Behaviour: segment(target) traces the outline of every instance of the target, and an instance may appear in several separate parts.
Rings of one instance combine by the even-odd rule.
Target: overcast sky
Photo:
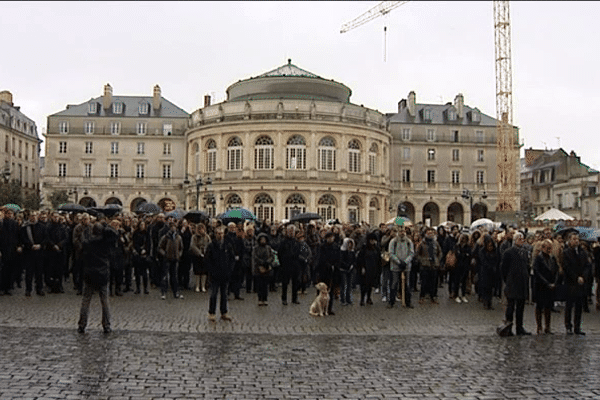
[[[463,93],[466,104],[495,117],[495,92],[493,2],[424,2],[414,1],[347,33],[340,34],[340,27],[377,4],[370,2],[3,2],[0,17],[2,32],[0,59],[0,90],[10,90],[22,111],[36,122],[40,133],[45,132],[47,116],[63,110],[67,104],[78,104],[101,95],[104,84],[111,83],[115,95],[151,95],[155,83],[161,86],[163,96],[189,112],[201,107],[204,94],[214,94],[218,101],[225,99],[225,89],[233,83],[262,73],[286,63],[289,57],[295,65],[323,77],[343,83],[352,89],[351,101],[384,112],[395,112],[398,102],[414,89],[419,103],[444,103],[453,100],[457,93]],[[514,123],[519,126],[524,147],[573,149],[587,165],[600,169],[598,123],[594,121],[600,110],[599,58],[600,2],[511,2]],[[383,26],[387,26],[387,59],[385,63]]]

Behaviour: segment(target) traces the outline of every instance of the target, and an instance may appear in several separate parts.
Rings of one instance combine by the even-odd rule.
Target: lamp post
[[[200,194],[202,186],[206,185],[208,189],[212,183],[212,180],[209,176],[204,182],[202,178],[194,179],[196,190],[196,209],[200,211]],[[211,204],[214,204],[214,199],[211,193],[207,193],[206,197],[207,203],[211,200]],[[186,173],[186,179],[184,180],[184,184],[189,186],[190,182]]]
[[[465,199],[469,200],[470,204],[471,220],[472,223],[473,221],[473,198],[479,194],[466,189],[463,189],[463,191],[461,197]],[[486,191],[483,191],[479,196],[481,202],[481,199],[485,199],[488,197]]]

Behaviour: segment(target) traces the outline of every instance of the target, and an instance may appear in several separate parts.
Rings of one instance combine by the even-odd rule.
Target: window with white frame
[[[232,209],[237,209],[242,208],[242,202],[241,197],[237,194],[233,194],[229,195],[226,199],[226,208],[227,210]]]
[[[120,134],[121,130],[121,123],[119,122],[111,122],[110,127],[111,133],[112,135],[116,135]]]
[[[166,136],[171,136],[173,132],[173,127],[172,123],[164,123],[163,126],[163,135]]]
[[[262,193],[255,197],[254,204],[254,213],[257,219],[265,221],[274,221],[274,211],[273,200],[267,193]]]
[[[261,136],[256,140],[255,145],[254,159],[255,165],[255,169],[259,170],[272,169],[274,168],[274,162],[273,158],[274,152],[274,145],[273,141],[270,137],[266,136]]]
[[[113,114],[121,114],[123,111],[123,103],[121,102],[114,102],[112,106],[113,110]]]
[[[433,129],[427,129],[426,132],[426,140],[431,142],[434,141],[435,141],[435,130]]]
[[[149,106],[148,103],[144,102],[143,102],[139,104],[139,106],[138,110],[139,114],[144,115],[148,114],[149,110]]]
[[[163,179],[169,179],[172,177],[171,174],[172,167],[171,169],[171,164],[163,164],[162,167],[162,175]]]
[[[64,154],[67,152],[67,143],[66,141],[62,141],[60,142],[59,143],[59,153]]]
[[[195,142],[192,148],[194,163],[196,174],[200,173],[200,147],[198,142]]]
[[[375,143],[373,143],[370,148],[369,153],[369,174],[372,175],[377,175],[377,165],[378,145]]]
[[[452,109],[448,109],[447,114],[447,119],[451,121],[457,120],[456,119],[457,115],[455,110],[451,108]]]
[[[484,162],[484,150],[482,149],[478,149],[477,152],[477,161],[480,162]]]
[[[217,149],[216,142],[212,139],[208,141],[207,146],[207,170],[208,172],[212,172],[216,171],[217,157]]]
[[[451,173],[451,183],[455,185],[460,183],[460,171],[457,170],[453,170]]]
[[[111,142],[111,147],[110,154],[118,154],[119,152],[119,142]]]
[[[427,170],[427,183],[431,184],[435,183],[436,179],[435,179],[436,177],[435,170]]]
[[[171,155],[171,143],[167,142],[165,143],[163,143],[163,155]]]
[[[119,164],[115,163],[111,163],[110,166],[110,178],[118,178],[119,174]]]
[[[406,183],[410,183],[411,181],[411,170],[409,169],[403,169],[402,172],[402,182]]]
[[[402,131],[401,139],[404,141],[409,141],[410,139],[410,135],[411,131],[410,128],[403,128]]]
[[[427,108],[423,110],[423,119],[426,121],[431,121],[432,119],[432,110]]]
[[[66,177],[67,173],[67,164],[65,163],[59,163],[58,166],[58,176],[61,177]]]
[[[334,196],[329,194],[324,194],[326,195],[321,196],[318,202],[317,212],[325,221],[337,218],[337,202]]]
[[[87,134],[93,134],[94,132],[95,125],[93,121],[88,121],[84,123],[84,133]]]
[[[411,156],[411,149],[408,147],[404,147],[403,150],[402,155],[402,159],[405,160],[410,160]]]
[[[476,172],[476,183],[480,185],[485,183],[484,179],[485,179],[484,171],[483,170],[479,170],[477,171]]]
[[[301,213],[306,213],[306,202],[304,197],[300,194],[296,193],[289,196],[286,201],[285,212],[285,219],[290,219],[295,216]]]
[[[359,173],[361,172],[361,163],[360,142],[355,139],[348,142],[348,172]]]
[[[456,162],[459,161],[460,161],[460,150],[458,149],[453,149],[452,152],[452,161]]]
[[[89,141],[87,142],[85,142],[85,154],[92,154],[93,152],[93,142]]]
[[[136,164],[136,178],[139,179],[143,179],[145,176],[145,165],[143,164]]]
[[[360,223],[361,219],[361,203],[360,199],[356,196],[351,196],[348,201],[347,208],[348,206],[348,221],[353,224]]]
[[[453,130],[452,133],[452,141],[456,143],[460,142],[459,141],[459,131],[457,130]]]
[[[478,109],[473,109],[471,112],[471,118],[472,122],[479,122],[480,120],[480,113]]]
[[[139,135],[143,135],[147,134],[147,123],[145,122],[138,122],[137,125],[137,134]]]
[[[140,155],[144,155],[145,153],[145,142],[137,142],[137,154]]]
[[[243,143],[238,137],[234,137],[229,140],[228,144],[227,153],[228,157],[227,168],[230,172],[231,171],[241,170],[243,165]]]
[[[326,137],[321,139],[319,143],[318,153],[319,159],[319,169],[326,171],[336,171],[336,145],[334,140],[330,137]]]
[[[476,142],[479,143],[483,143],[484,141],[484,131],[482,130],[478,130],[475,132],[476,136]]]
[[[305,140],[302,136],[298,135],[294,135],[287,141],[286,152],[286,168],[293,170],[302,170],[306,169],[306,144]]]
[[[97,103],[95,102],[90,102],[88,106],[88,113],[92,114],[96,114],[97,112]]]
[[[84,177],[87,178],[91,178],[92,176],[92,164],[90,163],[85,163],[84,166]]]
[[[435,161],[436,152],[435,149],[431,148],[430,147],[427,151],[427,160],[430,161]]]
[[[69,125],[67,121],[63,121],[59,122],[59,133],[62,134],[67,134],[69,129]]]

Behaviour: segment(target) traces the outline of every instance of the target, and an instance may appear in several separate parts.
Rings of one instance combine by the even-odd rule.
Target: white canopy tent
[[[567,214],[557,209],[553,208],[549,210],[540,215],[535,218],[536,221],[551,220],[574,220],[574,218]]]

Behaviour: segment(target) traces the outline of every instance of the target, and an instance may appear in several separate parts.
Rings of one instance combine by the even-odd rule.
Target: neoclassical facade
[[[351,90],[343,84],[322,78],[293,65],[290,60],[286,65],[256,77],[237,82],[227,89],[227,101],[212,105],[207,101],[205,106],[191,114],[191,126],[186,135],[188,144],[186,200],[189,207],[197,205],[214,215],[231,208],[242,207],[253,211],[259,219],[274,221],[288,219],[300,212],[318,212],[325,220],[337,218],[342,221],[380,223],[388,216],[390,134],[387,129],[385,116],[377,111],[350,103]]]

